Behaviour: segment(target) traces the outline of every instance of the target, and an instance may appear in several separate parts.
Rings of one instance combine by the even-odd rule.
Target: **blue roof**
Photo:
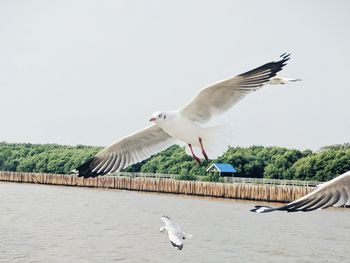
[[[227,173],[233,173],[237,172],[235,168],[230,164],[224,163],[214,163],[208,170],[213,166],[215,166],[220,172]]]

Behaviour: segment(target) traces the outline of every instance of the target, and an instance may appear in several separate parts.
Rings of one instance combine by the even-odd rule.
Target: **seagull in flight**
[[[293,79],[281,77],[276,76],[276,77],[271,78],[267,83],[267,84],[274,85],[282,84],[286,84],[290,82],[297,82],[302,80],[300,79]]]
[[[192,236],[193,235],[182,232],[179,227],[178,224],[173,221],[167,216],[165,216],[165,215],[161,217],[161,220],[166,224],[160,228],[160,232],[164,233],[167,232],[171,244],[179,250],[183,250],[183,240],[187,239],[188,238],[192,238]]]
[[[201,162],[200,156],[205,159],[214,159],[221,155],[227,148],[230,143],[229,138],[232,133],[231,129],[226,126],[203,127],[202,125],[218,115],[227,111],[235,104],[247,95],[259,89],[269,82],[286,64],[290,58],[290,54],[284,53],[276,60],[267,63],[261,66],[234,77],[226,79],[203,88],[199,92],[188,104],[178,110],[170,111],[158,111],[152,114],[150,119],[151,125],[144,128],[118,140],[98,153],[98,154],[77,168],[78,176],[86,178],[97,176],[120,171],[130,165],[137,163],[146,159],[157,153],[162,151],[175,144],[181,142],[186,144],[186,153],[192,155],[193,159],[199,163]]]
[[[278,207],[260,206],[255,206],[255,208],[251,210],[252,212],[263,213],[271,212],[276,211],[299,212],[299,211],[306,212],[312,211],[318,209],[324,209],[333,206],[337,207],[345,205],[350,205],[350,170],[341,175],[327,182],[320,185],[312,192],[286,205]]]

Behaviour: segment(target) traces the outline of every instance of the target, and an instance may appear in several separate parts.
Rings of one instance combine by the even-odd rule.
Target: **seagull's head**
[[[161,228],[160,226],[160,232],[164,233],[165,231],[166,233],[166,227],[162,226]]]
[[[154,122],[158,124],[163,122],[167,120],[167,115],[169,115],[165,112],[163,112],[157,111],[153,113],[151,118],[150,121],[150,122]]]

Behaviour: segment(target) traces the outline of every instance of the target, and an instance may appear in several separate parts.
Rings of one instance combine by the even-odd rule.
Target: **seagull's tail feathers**
[[[204,150],[207,155],[208,159],[215,159],[222,155],[227,149],[229,145],[232,145],[233,139],[233,127],[230,125],[221,125],[219,126],[215,126],[203,128],[201,137]],[[192,143],[192,148],[196,156],[199,157],[204,158],[200,145],[199,140],[196,145]],[[191,156],[192,155],[189,146],[186,146],[186,153]]]
[[[228,148],[228,146],[232,145],[233,143],[233,127],[230,125],[219,125],[221,126],[217,126],[209,127],[204,129],[204,134],[202,140],[204,149],[207,154],[209,159],[215,159],[222,155]]]

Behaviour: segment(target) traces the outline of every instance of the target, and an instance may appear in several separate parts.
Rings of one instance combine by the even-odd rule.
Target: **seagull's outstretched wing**
[[[169,229],[175,230],[176,231],[180,231],[180,228],[178,224],[172,220],[167,216],[163,215],[165,216],[161,216],[161,220],[166,224],[166,228]]]
[[[105,148],[94,157],[77,168],[78,172],[78,176],[86,178],[90,177],[94,177],[121,170],[129,165],[134,164],[148,158],[157,153],[168,148],[176,142],[176,140],[170,136],[160,128],[154,124],[118,140],[109,146]]]
[[[327,208],[331,206],[335,206],[350,205],[350,171],[349,171],[327,182],[320,185],[316,190],[301,198],[284,206],[279,207],[257,206],[251,210],[252,212],[263,213],[275,211],[279,211],[296,212],[301,211],[305,212],[312,211],[318,209],[323,209]]]
[[[176,232],[170,231],[168,231],[168,234],[170,242],[172,245],[180,250],[182,250],[183,246],[183,243],[180,236],[175,234],[177,233]]]
[[[199,122],[204,122],[208,121],[215,116],[226,111],[245,96],[250,93],[258,89],[268,82],[271,78],[275,76],[277,72],[281,71],[283,67],[289,59],[290,54],[282,54],[279,60],[267,63],[259,67],[239,75],[211,85],[202,89],[190,103],[180,110],[180,112],[192,120]]]

